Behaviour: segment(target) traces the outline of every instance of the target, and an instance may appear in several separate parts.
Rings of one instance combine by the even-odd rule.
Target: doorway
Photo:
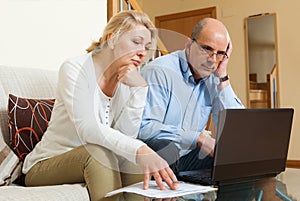
[[[171,52],[184,49],[187,38],[191,36],[192,31],[194,27],[198,22],[200,20],[208,17],[216,19],[216,7],[210,7],[208,8],[200,9],[172,14],[160,16],[155,17],[155,25],[157,28],[159,37],[163,44],[166,49],[166,52]],[[206,129],[212,131],[214,137],[216,132],[216,128],[212,122],[212,118],[211,115],[208,121]]]
[[[176,50],[180,50],[184,48],[184,45],[186,41],[187,37],[190,37],[192,30],[197,22],[201,19],[208,17],[216,18],[216,6],[207,8],[195,10],[183,12],[166,15],[160,16],[155,17],[155,25],[158,29],[158,33],[160,38],[168,52],[172,52]]]
[[[276,23],[276,13],[267,13],[265,14],[261,14],[250,16],[245,19],[245,30],[246,50],[247,78],[247,85],[248,107],[251,108],[275,108],[279,107],[279,98],[278,75],[278,67]]]

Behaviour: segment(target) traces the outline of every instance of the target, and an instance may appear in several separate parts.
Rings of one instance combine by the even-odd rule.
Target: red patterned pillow
[[[9,146],[17,155],[22,162],[28,153],[32,151],[35,146],[41,139],[48,126],[48,123],[50,119],[55,99],[33,99],[17,97],[9,93],[8,110],[8,116],[9,122],[8,122],[10,142]]]

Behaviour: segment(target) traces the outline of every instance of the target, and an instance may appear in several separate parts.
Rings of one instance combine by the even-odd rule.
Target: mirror
[[[271,14],[267,13],[265,14],[261,14],[250,16],[245,19],[246,59],[247,71],[247,90],[248,108],[274,108],[279,107],[279,103],[278,72],[277,39],[276,24],[276,13]]]

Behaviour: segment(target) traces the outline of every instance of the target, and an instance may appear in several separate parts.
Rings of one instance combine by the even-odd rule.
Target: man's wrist
[[[229,79],[229,75],[227,74],[224,76],[222,76],[218,77],[220,76],[215,76],[214,79],[214,83],[219,86],[221,84],[224,82],[228,81]]]
[[[211,134],[211,131],[205,130],[203,130],[201,134],[208,135],[206,136],[211,136],[212,132]]]
[[[229,75],[227,73],[225,76],[219,77],[221,83],[226,81],[229,80]]]

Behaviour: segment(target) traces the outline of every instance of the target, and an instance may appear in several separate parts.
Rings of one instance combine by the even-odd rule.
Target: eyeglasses
[[[197,39],[193,39],[191,40],[197,44],[199,49],[204,53],[205,51],[206,55],[207,53],[209,57],[213,57],[211,56],[216,55],[216,61],[219,62],[223,61],[226,58],[228,58],[228,56],[226,52],[224,51],[220,51],[214,52],[214,49],[212,47],[205,45],[201,45],[195,40]]]

